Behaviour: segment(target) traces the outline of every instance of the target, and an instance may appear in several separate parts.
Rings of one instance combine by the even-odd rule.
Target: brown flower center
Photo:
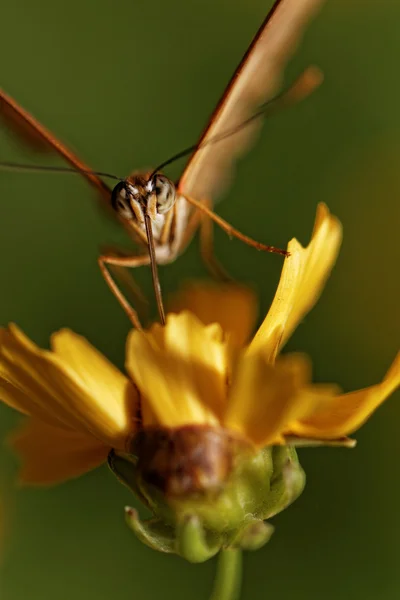
[[[138,458],[137,466],[138,472],[145,483],[153,486],[168,496],[184,496],[218,490],[228,478],[233,468],[238,447],[246,444],[224,429],[206,426],[189,425],[174,429],[168,429],[156,427],[146,428],[138,432],[133,439],[129,451]]]

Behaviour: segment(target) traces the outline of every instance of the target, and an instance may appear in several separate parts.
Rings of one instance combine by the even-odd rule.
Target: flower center
[[[132,441],[129,452],[136,456],[138,473],[145,484],[153,486],[166,495],[177,497],[214,491],[220,489],[229,476],[234,466],[238,447],[245,442],[232,436],[232,433],[222,428],[206,426],[189,425],[183,427],[172,429],[153,427],[144,429],[138,432]]]

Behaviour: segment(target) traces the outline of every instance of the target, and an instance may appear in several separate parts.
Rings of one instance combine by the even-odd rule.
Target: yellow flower
[[[51,338],[52,351],[39,350],[14,324],[0,334],[0,396],[2,401],[31,417],[11,441],[23,460],[21,478],[24,483],[49,484],[79,475],[103,462],[111,448],[129,452],[134,434],[143,428],[160,427],[170,430],[191,425],[226,430],[253,448],[289,443],[351,443],[345,436],[355,431],[400,384],[400,353],[382,383],[357,392],[341,395],[333,385],[313,385],[310,381],[310,364],[303,355],[293,354],[280,357],[279,351],[304,316],[316,302],[335,261],[341,241],[341,226],[322,203],[318,209],[315,226],[310,244],[304,249],[295,238],[288,245],[290,256],[285,262],[275,298],[264,321],[252,340],[246,345],[254,318],[255,304],[251,293],[237,286],[192,287],[178,297],[177,305],[191,309],[168,315],[166,326],[154,325],[146,332],[131,331],[127,343],[126,367],[130,380],[115,368],[84,339],[68,330],[62,330]]]

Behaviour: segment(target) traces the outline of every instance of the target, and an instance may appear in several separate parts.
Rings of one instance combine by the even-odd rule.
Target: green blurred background
[[[306,351],[313,357],[316,381],[336,381],[347,391],[379,381],[398,350],[400,335],[399,301],[400,87],[398,74],[400,6],[396,0],[330,0],[308,31],[306,38],[287,74],[293,76],[312,61],[324,69],[326,80],[310,100],[269,120],[255,149],[240,164],[233,189],[217,209],[221,215],[256,238],[282,247],[294,234],[304,243],[309,239],[317,202],[324,200],[344,224],[344,245],[336,268],[318,307],[304,320],[287,348]],[[270,6],[269,0],[136,1],[74,0],[67,2],[15,0],[2,4],[1,86],[94,166],[123,176],[133,169],[152,166],[196,140],[230,76]],[[308,475],[307,489],[293,507],[273,520],[277,530],[267,548],[245,556],[244,599],[283,598],[312,599],[399,598],[400,485],[398,478],[400,394],[395,395],[357,435],[358,447],[353,451],[341,449],[304,449],[300,459]],[[106,468],[50,490],[18,490],[12,485],[18,462],[5,448],[0,455],[0,492],[5,518],[0,597],[5,600],[110,600],[207,598],[215,568],[212,562],[197,567],[142,547],[124,526],[123,506],[133,502],[129,492],[116,482]],[[75,176],[0,173],[0,322],[15,321],[37,342],[46,346],[50,332],[64,325],[82,333],[122,367],[128,322],[102,280],[95,260],[101,243],[127,241],[117,226],[98,212],[89,187]],[[258,287],[263,314],[272,298],[282,264],[280,257],[258,253],[216,232],[217,255],[233,275]],[[167,292],[187,278],[206,276],[195,241],[177,263],[161,269],[162,285]],[[35,161],[33,154],[21,151],[10,136],[1,131],[0,159]],[[15,414],[1,405],[0,433],[3,437],[19,420]],[[150,296],[151,290],[149,271],[145,268],[134,273]],[[168,174],[177,175],[182,165],[176,165]]]

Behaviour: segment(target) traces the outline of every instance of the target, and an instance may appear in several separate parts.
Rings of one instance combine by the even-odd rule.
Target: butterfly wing
[[[259,107],[277,94],[281,85],[285,66],[293,54],[307,24],[323,0],[277,0],[268,14],[232,78],[210,121],[186,167],[178,184],[178,192],[199,200],[215,200],[224,190],[228,184],[234,162],[251,144],[261,125],[262,119],[256,119],[235,133],[221,140],[204,146],[207,141],[222,136],[250,118]]]
[[[91,171],[90,167],[83,162],[69,149],[22,107],[10,96],[0,89],[0,115],[8,128],[16,135],[20,142],[32,148],[33,150],[43,152],[53,152],[61,156],[94,186],[109,203],[111,195],[111,191],[107,185],[96,175]]]

